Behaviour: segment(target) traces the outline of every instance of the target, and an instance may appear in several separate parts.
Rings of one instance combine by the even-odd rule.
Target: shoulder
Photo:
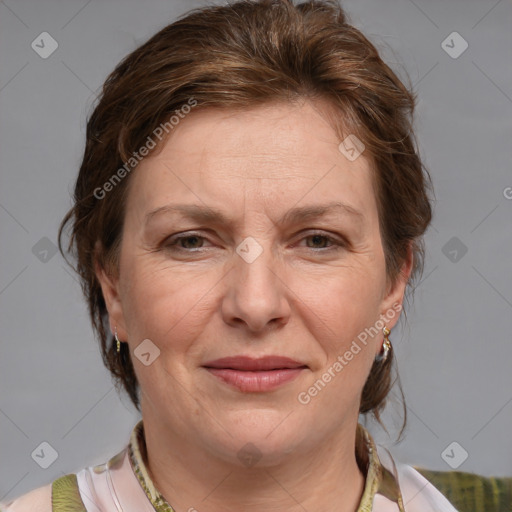
[[[69,474],[55,480],[51,483],[33,490],[23,495],[8,503],[0,504],[0,512],[85,512],[86,510],[81,498],[76,474]]]
[[[453,505],[460,510],[470,512],[480,510],[488,512],[499,512],[508,510],[512,501],[512,477],[488,477],[473,473],[458,471],[436,471],[414,466],[416,470],[439,490],[442,494],[446,496]]]
[[[388,449],[381,445],[377,445],[379,459],[383,468],[388,470],[393,476],[399,489],[399,508],[408,512],[457,512],[457,510],[445,495],[427,479],[412,466],[400,462],[395,459]]]
[[[442,511],[479,512],[506,512],[511,511],[512,495],[512,477],[488,477],[473,473],[458,471],[446,471],[430,470],[414,465],[414,466],[397,462],[388,450],[382,446],[378,445],[378,451],[381,462],[395,477],[398,483],[405,507],[408,512]]]
[[[52,512],[52,485],[51,483],[35,489],[7,503],[0,503],[0,512],[30,512],[34,511],[43,512]]]

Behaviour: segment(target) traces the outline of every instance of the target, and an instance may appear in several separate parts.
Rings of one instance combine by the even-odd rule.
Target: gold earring
[[[121,343],[118,337],[117,332],[117,327],[115,327],[115,332],[114,337],[115,335],[117,353],[120,353],[121,345]]]
[[[384,327],[382,331],[384,336],[384,341],[382,346],[383,350],[383,351],[376,356],[375,359],[377,362],[382,363],[387,359],[391,345],[391,343],[388,337],[390,333],[390,330],[386,327]]]

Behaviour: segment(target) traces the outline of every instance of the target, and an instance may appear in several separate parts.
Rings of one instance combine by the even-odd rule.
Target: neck
[[[358,465],[355,453],[357,421],[343,429],[334,436],[325,440],[309,452],[290,455],[285,462],[276,465],[261,467],[255,466],[246,468],[242,466],[230,464],[200,449],[185,437],[161,427],[157,422],[144,421],[146,450],[141,450],[149,475],[156,487],[177,512],[188,511],[212,512],[227,511],[232,512],[242,510],[249,512],[265,510],[278,510],[282,512],[305,510],[320,512],[353,512],[357,510],[363,493],[365,478]]]

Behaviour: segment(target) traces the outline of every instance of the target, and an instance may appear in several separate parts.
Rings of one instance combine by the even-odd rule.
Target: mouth
[[[218,359],[206,363],[202,366],[211,374],[222,382],[243,392],[264,392],[272,390],[293,380],[309,367],[302,363],[286,357],[278,356],[269,356],[257,359],[245,356],[237,356]]]
[[[288,369],[307,368],[307,365],[287,357],[279,356],[267,356],[260,358],[252,358],[248,356],[235,356],[233,357],[227,357],[214,360],[204,363],[202,367],[218,369],[227,369],[243,371],[268,371],[284,369]]]

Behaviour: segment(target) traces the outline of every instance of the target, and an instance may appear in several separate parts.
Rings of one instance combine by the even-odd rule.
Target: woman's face
[[[112,327],[117,326],[119,338],[128,342],[142,394],[141,400],[144,422],[176,439],[193,439],[195,447],[228,461],[236,461],[240,448],[251,442],[270,464],[289,453],[311,450],[322,440],[355,431],[361,393],[376,354],[382,346],[382,324],[392,328],[398,319],[405,281],[388,286],[369,161],[364,154],[352,161],[339,150],[339,140],[316,106],[306,102],[301,106],[274,104],[235,113],[224,111],[193,111],[176,126],[160,154],[144,159],[130,178],[118,279],[100,276]],[[295,360],[302,369],[250,373],[235,362],[217,365],[235,369],[215,371],[205,367],[206,363],[222,358],[241,356],[254,359],[277,355]]]

